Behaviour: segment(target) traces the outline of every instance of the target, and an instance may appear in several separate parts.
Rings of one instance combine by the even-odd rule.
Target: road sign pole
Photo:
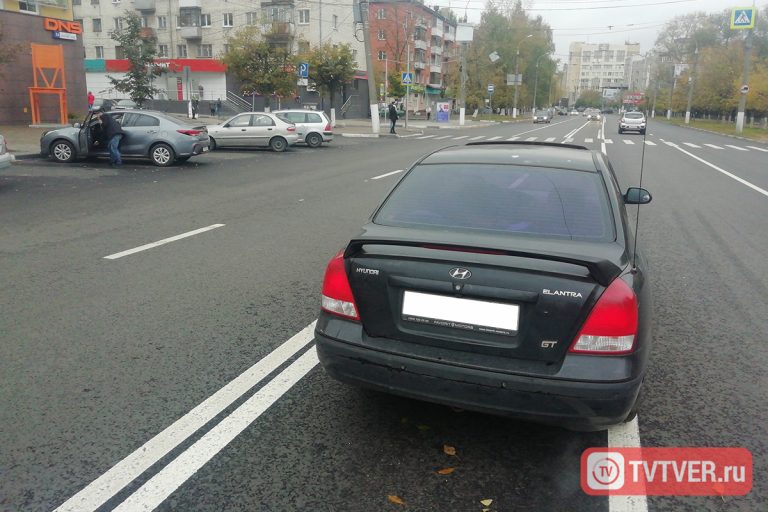
[[[747,35],[745,46],[745,55],[743,67],[743,73],[742,84],[747,85],[748,83],[751,64],[752,37],[754,29],[750,29]],[[742,134],[744,125],[747,92],[741,92],[740,97],[736,122],[736,134]]]

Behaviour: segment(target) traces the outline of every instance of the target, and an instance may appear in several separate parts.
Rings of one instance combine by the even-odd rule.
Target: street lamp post
[[[675,74],[675,64],[673,61],[671,68],[671,85],[669,95],[669,99],[666,118],[671,119],[672,106],[672,102],[675,85],[676,81]]]
[[[520,46],[524,40],[533,36],[533,34],[530,34],[521,39],[516,48],[515,66],[514,87],[513,118],[517,118],[518,87],[518,81],[517,79],[519,71],[519,54]]]
[[[690,115],[692,100],[693,93],[694,81],[698,60],[698,45],[696,45],[694,56],[694,62],[691,70],[690,71],[688,82],[688,92],[687,105],[685,117],[685,124],[689,124],[690,119]]]
[[[542,54],[537,58],[536,63],[535,80],[534,91],[533,106],[533,110],[535,113],[537,106],[536,100],[537,96],[538,74],[539,69],[539,65],[540,59],[546,55],[548,54]]]

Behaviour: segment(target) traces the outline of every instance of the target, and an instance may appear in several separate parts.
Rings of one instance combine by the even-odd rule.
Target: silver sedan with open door
[[[277,152],[285,151],[288,147],[297,143],[299,138],[296,126],[281,119],[274,114],[262,112],[250,112],[238,114],[219,125],[208,126],[211,149],[226,147],[268,147]]]

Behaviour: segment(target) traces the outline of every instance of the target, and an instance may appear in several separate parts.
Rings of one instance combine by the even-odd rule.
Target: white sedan
[[[285,151],[290,146],[294,145],[298,142],[299,136],[295,125],[287,122],[272,113],[260,112],[245,112],[237,115],[218,125],[207,126],[211,150],[224,147],[268,147],[277,152]]]
[[[4,168],[9,167],[14,160],[14,156],[7,152],[7,146],[5,138],[0,134],[0,169]]]

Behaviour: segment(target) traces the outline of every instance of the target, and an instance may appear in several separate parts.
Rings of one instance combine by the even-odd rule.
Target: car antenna
[[[638,200],[633,246],[631,271],[636,274],[637,270],[636,261],[637,259],[637,242],[639,235],[638,230],[639,230],[640,204]],[[641,154],[641,162],[638,188],[642,188],[644,163],[644,157],[647,144],[646,141],[648,126],[648,121],[647,112],[646,110],[645,118],[646,124],[645,129],[642,134],[643,136],[643,146]]]

